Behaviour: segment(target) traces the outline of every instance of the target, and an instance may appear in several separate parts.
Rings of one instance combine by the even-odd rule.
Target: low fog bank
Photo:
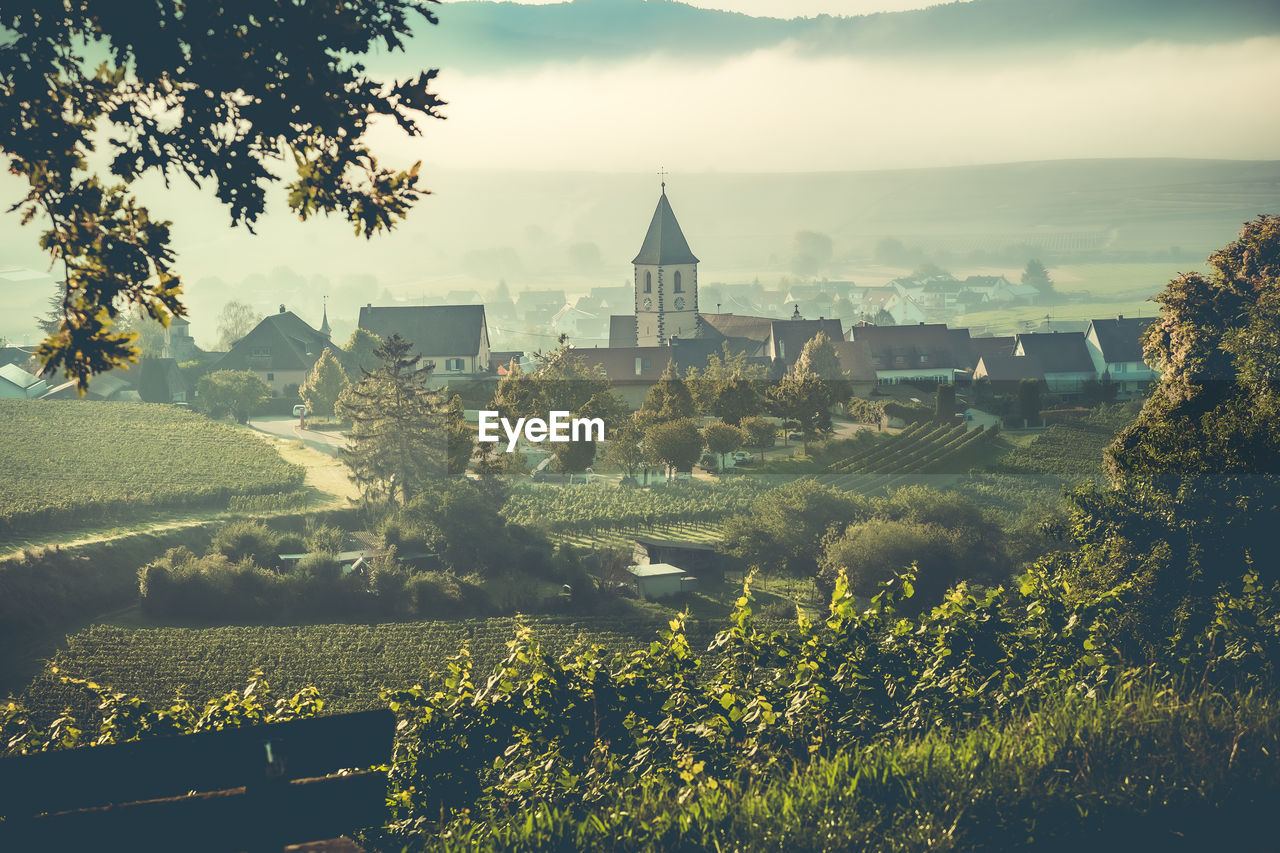
[[[1280,161],[1087,160],[857,173],[741,174],[704,173],[669,175],[668,196],[700,264],[701,283],[824,277],[876,283],[926,261],[971,273],[984,269],[1016,270],[1032,255],[1052,264],[1163,261],[1193,267],[1258,213],[1280,210]],[[514,298],[524,290],[550,288],[576,294],[600,286],[630,284],[632,258],[641,243],[659,193],[657,174],[540,173],[431,170],[425,178],[432,191],[393,235],[365,241],[339,221],[296,222],[276,205],[254,234],[230,227],[215,201],[186,188],[165,192],[151,185],[141,193],[158,215],[175,219],[175,238],[196,340],[205,347],[215,346],[217,314],[230,299],[242,300],[264,315],[284,304],[317,326],[326,296],[336,338],[350,333],[362,304],[431,303],[477,291],[486,300],[501,282]],[[0,334],[18,343],[37,340],[32,318],[53,288],[51,277],[7,281],[0,274]],[[0,270],[17,267],[53,275],[35,245],[37,230],[8,215],[0,228]],[[801,231],[827,238],[830,251],[806,257]]]

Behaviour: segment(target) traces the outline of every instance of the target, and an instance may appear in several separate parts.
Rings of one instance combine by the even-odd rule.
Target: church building
[[[643,243],[634,260],[636,337],[634,344],[641,346],[659,346],[668,344],[672,337],[694,337],[698,330],[697,268],[698,258],[694,256],[682,231],[666,195],[665,184]]]
[[[822,331],[835,343],[845,343],[843,324],[837,319],[806,320],[797,304],[790,319],[699,312],[698,259],[692,252],[666,194],[665,183],[639,252],[634,259],[634,314],[610,316],[608,349],[582,349],[583,357],[602,368],[610,378],[633,386],[638,399],[668,362],[674,362],[681,371],[690,366],[704,367],[709,355],[721,353],[726,345],[731,353],[740,353],[753,362],[774,366],[780,370],[791,369],[807,342]],[[870,372],[864,364],[852,365],[851,373]],[[660,355],[656,348],[669,348],[670,356]]]

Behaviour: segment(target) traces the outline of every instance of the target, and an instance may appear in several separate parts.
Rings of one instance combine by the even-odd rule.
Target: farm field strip
[[[183,506],[224,504],[232,496],[282,492],[298,488],[304,480],[303,468],[284,461],[274,448],[245,431],[172,407],[142,403],[0,400],[0,532],[26,526],[51,526],[73,517],[77,522],[141,508],[175,509]]]
[[[676,522],[645,527],[641,526],[593,531],[582,533],[552,533],[550,537],[557,545],[564,544],[587,550],[598,548],[624,548],[630,550],[634,537],[638,535],[661,539],[681,540],[709,544],[719,543],[722,537],[720,525],[715,523],[682,523]]]
[[[93,713],[92,703],[78,690],[60,682],[60,676],[84,678],[160,703],[178,694],[201,701],[243,687],[251,672],[260,667],[278,697],[315,684],[327,701],[327,710],[336,712],[376,707],[380,687],[400,688],[420,683],[427,687],[438,685],[448,659],[467,647],[478,674],[487,675],[505,656],[519,624],[528,625],[544,647],[559,653],[582,641],[620,652],[645,648],[665,625],[665,620],[647,619],[531,617],[406,623],[226,627],[202,629],[166,628],[131,629],[97,624],[68,637],[66,647],[54,656],[52,667],[35,678],[20,698],[23,704],[42,719],[51,720],[68,707],[82,719]],[[689,631],[705,647],[713,630],[694,627]]]

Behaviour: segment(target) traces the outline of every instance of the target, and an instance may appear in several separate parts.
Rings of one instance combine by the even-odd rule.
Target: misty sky
[[[923,8],[939,4],[930,0],[681,0],[688,5],[704,8],[738,12],[752,15],[784,18],[824,14],[849,16],[891,11],[898,11]],[[544,5],[565,2],[565,0],[514,0],[527,5]],[[442,0],[447,3],[457,0]]]
[[[475,75],[445,69],[439,80],[449,121],[430,123],[424,141],[387,140],[404,155],[451,168],[638,170],[664,164],[675,173],[713,170],[762,172],[902,168],[1067,158],[1152,157],[1271,159],[1280,133],[1280,111],[1261,108],[1262,81],[1280,82],[1280,39],[1273,37],[1206,45],[1145,43],[1126,48],[965,57],[814,57],[786,46],[716,61],[660,55],[612,63],[552,63],[535,70]]]
[[[1181,182],[1165,191],[1149,180],[1142,205],[1127,196],[1127,174],[1082,188],[1059,180],[1034,191],[970,183],[942,198],[937,193],[946,176],[906,174],[845,184],[798,173],[921,168],[1066,159],[1181,158],[1276,160],[1280,112],[1271,108],[1280,78],[1280,36],[1203,39],[1196,33],[1178,43],[1134,40],[1017,43],[998,39],[946,53],[923,45],[876,53],[826,53],[787,43],[752,52],[596,53],[598,60],[560,58],[521,65],[477,61],[466,71],[445,66],[433,88],[448,101],[446,121],[427,121],[423,138],[409,139],[385,125],[373,132],[380,163],[401,166],[422,160],[424,183],[434,191],[394,235],[372,241],[354,240],[342,221],[296,222],[275,187],[257,236],[227,226],[226,211],[209,193],[148,178],[135,188],[159,218],[171,219],[198,340],[208,344],[215,314],[232,292],[199,283],[218,279],[263,312],[286,300],[315,322],[327,291],[331,316],[352,324],[358,305],[458,288],[490,288],[502,277],[515,293],[526,288],[624,282],[654,205],[659,165],[669,170],[671,195],[709,281],[783,275],[795,231],[807,228],[831,235],[838,257],[864,257],[882,234],[922,244],[945,238],[964,248],[981,231],[1003,246],[1038,228],[1119,235],[1119,245],[1143,252],[1179,245],[1208,249],[1224,242],[1243,220],[1274,207],[1275,171],[1229,181],[1230,198],[1196,199],[1192,217]],[[929,5],[905,0],[699,0],[694,4],[759,14],[866,13]],[[49,275],[36,227],[22,228],[13,214],[0,217],[0,267],[25,267]],[[28,286],[0,282],[0,335],[24,341],[45,296]],[[0,197],[6,207],[23,194],[22,181],[0,173]],[[575,266],[570,249],[583,244],[598,249],[600,262],[586,269]],[[1152,214],[1177,213],[1144,231],[1133,224],[1133,208]],[[860,277],[851,266],[829,270],[833,277]],[[448,36],[446,8],[436,38]],[[781,176],[752,183],[741,174]],[[429,41],[416,56],[432,61]]]

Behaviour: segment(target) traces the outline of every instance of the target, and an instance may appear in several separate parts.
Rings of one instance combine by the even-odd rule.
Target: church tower
[[[643,244],[633,263],[635,270],[635,309],[637,342],[639,346],[666,345],[672,337],[692,338],[698,331],[698,310],[697,259],[690,250],[665,193],[665,181],[663,189]]]

